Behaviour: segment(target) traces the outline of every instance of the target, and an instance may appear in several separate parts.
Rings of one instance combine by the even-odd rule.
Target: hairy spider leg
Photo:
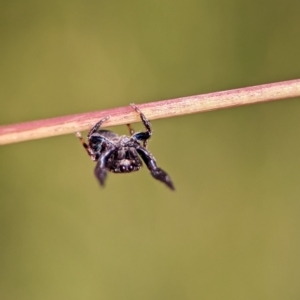
[[[151,174],[154,178],[166,184],[171,190],[175,190],[175,188],[170,177],[165,171],[158,167],[154,158],[149,151],[142,147],[138,147],[137,150],[138,154],[140,155],[142,159],[145,163]]]
[[[85,141],[82,136],[80,132],[76,132],[76,135],[79,139],[86,151],[92,160],[95,161],[97,160],[96,155],[92,149]]]
[[[146,130],[145,132],[140,132],[134,133],[133,137],[138,140],[141,141],[143,141],[143,145],[146,149],[148,141],[152,135],[152,132],[151,123],[139,109],[135,104],[131,103],[130,106],[139,114],[144,126],[145,126]],[[131,126],[129,125],[127,125],[129,128],[130,130]]]
[[[101,125],[110,118],[110,116],[106,116],[108,117],[105,117],[96,123],[91,129],[87,135],[88,138],[94,133],[98,131]]]
[[[104,186],[105,181],[107,176],[107,172],[105,168],[108,157],[110,156],[115,149],[113,147],[112,149],[104,154],[101,155],[98,160],[96,166],[94,170],[94,173],[98,180],[101,186]]]
[[[126,124],[129,130],[131,137],[135,132],[134,130],[131,126],[131,124]]]
[[[80,132],[76,132],[76,136],[78,137],[86,151],[92,160],[95,161],[99,158],[99,155],[96,153],[94,151],[90,146],[90,145],[86,143],[82,136]],[[87,136],[90,141],[90,136],[94,133],[100,128],[101,124],[110,118],[110,116],[108,116],[102,119],[93,126],[89,132]]]

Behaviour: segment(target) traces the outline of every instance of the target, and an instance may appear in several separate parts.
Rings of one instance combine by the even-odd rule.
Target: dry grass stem
[[[290,98],[300,96],[300,79],[261,85],[199,95],[185,97],[137,105],[146,116],[151,120],[195,113],[244,105]],[[0,145],[66,134],[89,129],[94,124],[100,119],[108,115],[112,117],[105,123],[103,127],[139,122],[139,115],[130,107],[128,102],[128,106],[106,110],[99,111],[59,117],[10,125],[0,126]]]

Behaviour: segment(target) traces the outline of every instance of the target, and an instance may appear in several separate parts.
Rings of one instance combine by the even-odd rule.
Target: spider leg
[[[104,186],[105,181],[107,176],[107,172],[101,165],[101,164],[100,160],[98,160],[97,164],[94,170],[94,173],[99,182],[101,186]]]
[[[75,133],[76,135],[79,139],[86,151],[92,160],[95,161],[97,159],[96,156],[96,155],[93,150],[85,141],[82,136],[80,132],[77,132]]]
[[[158,167],[157,168],[156,162],[154,158],[150,153],[150,152],[145,149],[146,148],[138,147],[136,150],[141,157],[145,163],[151,174],[154,178],[166,184],[171,190],[175,190],[175,188],[170,177],[165,171]]]
[[[89,139],[89,138],[93,133],[97,132],[102,124],[110,118],[110,116],[106,116],[108,117],[105,117],[99,121],[92,127],[87,135],[88,139]]]
[[[104,186],[107,175],[106,166],[107,161],[109,157],[115,149],[113,148],[106,152],[105,152],[101,155],[100,156],[98,160],[95,168],[94,173],[99,182],[101,186]]]
[[[138,132],[133,135],[133,137],[140,141],[143,141],[143,146],[146,147],[147,147],[147,143],[149,138],[151,137],[152,133],[151,123],[139,109],[135,104],[131,103],[130,106],[138,113],[139,113],[141,119],[146,129],[146,131],[144,132]]]
[[[90,143],[88,144],[85,141],[82,136],[80,132],[75,132],[76,136],[78,137],[86,151],[92,160],[95,161],[98,159],[98,155],[95,153],[93,149],[90,145]],[[87,136],[87,137],[89,141],[90,142],[90,139],[91,135],[95,133],[100,128],[101,124],[110,118],[110,116],[108,116],[102,119],[92,127]],[[100,144],[101,146],[101,143]]]
[[[131,126],[131,124],[126,124],[129,130],[131,137],[135,132],[134,130]]]

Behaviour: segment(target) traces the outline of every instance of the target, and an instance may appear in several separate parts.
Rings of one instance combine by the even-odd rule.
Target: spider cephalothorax
[[[156,165],[156,161],[152,154],[147,149],[147,140],[151,137],[152,133],[151,125],[144,115],[134,104],[130,104],[133,109],[138,113],[146,129],[146,132],[139,132],[135,133],[129,123],[128,126],[131,136],[120,136],[117,134],[108,130],[99,130],[102,123],[109,119],[109,116],[102,119],[92,127],[87,136],[88,139],[88,143],[85,142],[79,132],[76,133],[91,159],[97,162],[95,169],[95,174],[101,185],[104,186],[108,171],[115,173],[128,173],[138,171],[142,165],[142,161],[145,163],[151,174],[154,178],[166,184],[170,189],[174,190],[174,186],[168,174]]]

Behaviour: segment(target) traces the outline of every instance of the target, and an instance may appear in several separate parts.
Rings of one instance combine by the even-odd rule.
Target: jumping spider
[[[151,125],[144,115],[135,104],[129,104],[139,115],[147,131],[135,133],[130,124],[127,124],[130,134],[130,136],[123,135],[121,136],[109,130],[99,130],[102,124],[110,118],[108,116],[102,119],[92,127],[87,136],[88,142],[87,144],[82,137],[80,132],[76,132],[77,137],[79,138],[83,146],[92,160],[97,162],[94,172],[101,186],[104,186],[108,171],[115,173],[128,173],[137,171],[141,168],[143,160],[153,177],[158,180],[166,184],[169,188],[173,190],[175,189],[170,177],[166,172],[157,166],[155,158],[152,155],[147,149],[147,140],[151,137],[152,133]]]

